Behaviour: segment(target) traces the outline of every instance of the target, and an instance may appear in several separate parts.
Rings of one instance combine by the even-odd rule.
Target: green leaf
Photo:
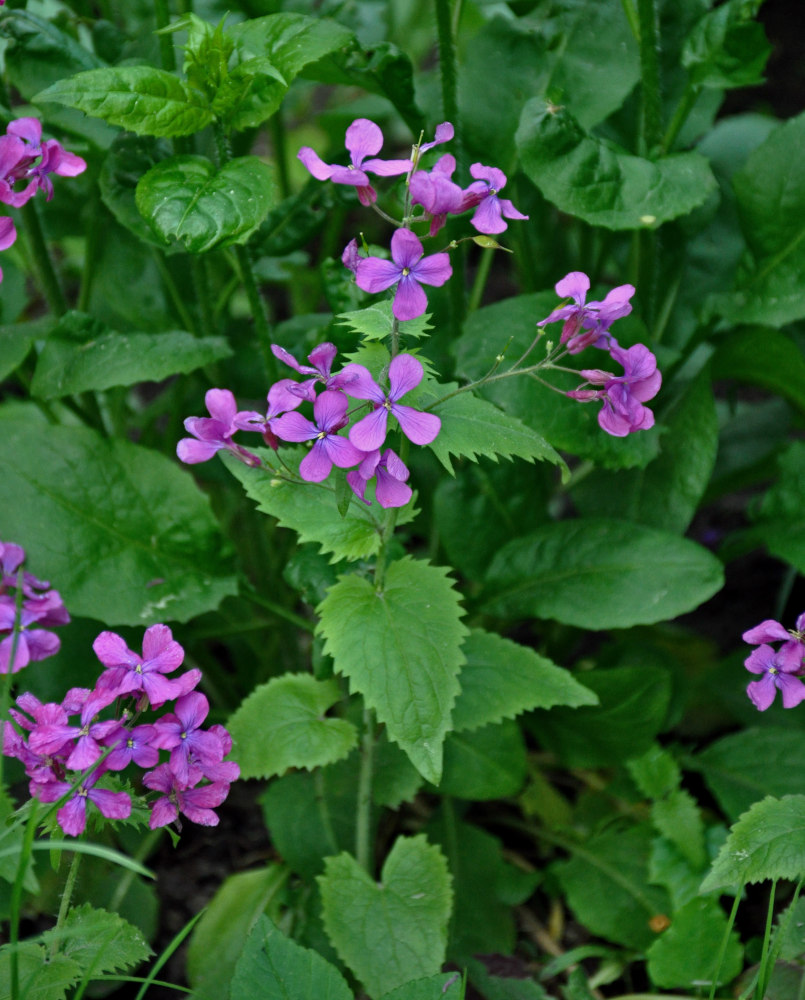
[[[727,319],[742,324],[756,323],[778,327],[805,317],[805,292],[801,279],[805,261],[805,114],[800,114],[773,131],[752,153],[733,179],[741,225],[749,252],[739,273],[735,292],[714,298],[715,309]]]
[[[32,98],[36,103],[54,102],[78,109],[91,116],[142,135],[169,137],[188,135],[199,131],[212,122],[212,114],[205,97],[169,72],[148,66],[123,66],[88,70],[57,82]]]
[[[508,618],[553,618],[564,623],[591,629],[624,628],[673,618],[699,606],[723,586],[723,570],[720,561],[700,545],[674,535],[622,521],[590,518],[548,523],[530,535],[508,542],[493,561],[487,576],[488,596],[485,606],[486,612]]]
[[[706,14],[697,24],[686,41],[682,51],[682,64],[688,71],[691,85],[723,89],[754,86],[764,82],[763,72],[771,50],[762,24],[754,19],[763,0],[728,0],[724,4]]]
[[[245,76],[250,73],[249,63],[253,60],[258,63],[251,84],[240,103],[229,110],[225,123],[228,128],[238,130],[258,126],[275,112],[293,80],[305,66],[346,45],[353,39],[352,33],[334,21],[324,18],[314,18],[295,13],[280,13],[247,20],[228,29],[227,33],[236,45],[236,56],[240,60],[239,73]],[[273,66],[283,76],[284,84],[263,70],[266,64]]]
[[[85,314],[71,312],[58,323],[40,354],[31,384],[31,394],[47,400],[88,391],[97,391],[120,385],[131,385],[145,381],[160,381],[174,374],[186,373],[232,355],[232,351],[224,337],[197,338],[184,331],[167,331],[160,334],[108,332]]]
[[[48,334],[53,325],[53,318],[49,316],[40,319],[27,322],[0,326],[0,379],[4,379],[18,367],[28,354],[35,340],[40,339]]]
[[[714,467],[718,443],[718,424],[709,371],[705,368],[684,390],[661,416],[667,431],[661,439],[660,455],[643,468],[614,471],[595,470],[570,492],[581,513],[617,517],[682,535],[686,531],[698,508]]]
[[[339,314],[336,318],[340,325],[344,325],[354,333],[362,337],[365,341],[382,340],[391,335],[393,321],[391,300],[382,300],[366,308]],[[411,320],[398,322],[399,334],[403,344],[406,338],[417,339],[427,335],[433,327],[430,321],[430,314],[426,313],[419,317]]]
[[[722,943],[727,930],[727,918],[715,899],[692,899],[674,915],[670,925],[648,950],[648,971],[653,985],[662,989],[680,987],[690,990],[700,990],[711,985],[716,974]],[[737,932],[731,930],[719,974],[717,985],[729,983],[742,971],[743,951]]]
[[[597,767],[621,763],[646,751],[655,737],[665,727],[671,694],[670,676],[667,671],[651,666],[626,666],[584,672],[584,683],[599,699],[599,706],[572,709],[557,707],[548,712],[538,711],[529,719],[529,728],[543,746],[556,753],[565,764],[572,767]]]
[[[630,154],[606,140],[589,136],[568,112],[538,98],[525,104],[516,137],[524,171],[549,201],[562,211],[596,226],[617,230],[653,227],[689,213],[704,202],[717,185],[706,158],[694,152],[673,154],[652,161]]]
[[[779,799],[768,797],[752,805],[732,827],[727,839],[700,889],[704,893],[719,889],[734,888],[746,883],[783,879],[799,881],[805,872],[805,795],[790,795]]]
[[[444,743],[444,768],[439,787],[439,793],[459,798],[483,801],[515,796],[524,787],[527,771],[527,760],[525,744],[519,727],[510,719],[503,722],[460,733],[449,733]]]
[[[801,514],[805,500],[805,443],[793,440],[778,459],[779,477],[766,493],[754,515],[755,526],[753,534],[764,542],[772,554],[795,567],[801,572],[805,572],[805,526]]]
[[[256,157],[248,156],[231,160],[218,170],[206,157],[186,155],[173,157],[157,164],[142,177],[136,188],[136,205],[143,217],[166,244],[177,240],[191,253],[202,253],[215,248],[245,243],[258,227],[276,201],[272,168]]]
[[[11,1000],[10,981],[10,956],[12,947],[16,948],[18,956],[19,982],[19,990],[17,995],[29,1000],[64,1000],[67,990],[74,986],[80,979],[82,970],[78,963],[62,954],[51,955],[42,945],[32,941],[23,941],[14,946],[7,944],[0,947],[0,1000]]]
[[[666,750],[655,744],[643,754],[628,761],[626,765],[631,776],[641,793],[648,798],[658,799],[676,790],[681,783],[681,771],[674,757]]]
[[[318,879],[321,890],[325,928],[340,957],[363,984],[370,995],[378,996],[416,978],[436,975],[444,962],[452,897],[447,863],[439,848],[428,844],[423,835],[410,838],[398,838],[386,860],[378,884],[347,852],[327,860],[325,874]]]
[[[467,629],[459,622],[463,613],[455,590],[444,569],[406,557],[389,565],[380,593],[364,578],[352,575],[342,576],[316,611],[321,619],[318,630],[325,639],[324,653],[333,656],[335,669],[349,678],[351,691],[359,691],[387,729],[389,737],[400,745],[424,778],[438,785],[442,768],[442,744],[450,726],[450,713],[459,690],[458,673],[464,658],[460,648]]]
[[[476,462],[481,455],[497,459],[498,455],[508,458],[515,456],[531,460],[547,460],[561,467],[564,475],[569,474],[566,464],[556,451],[537,432],[523,424],[514,416],[505,414],[491,403],[467,391],[428,407],[441,418],[442,425],[438,435],[430,446],[448,472],[455,475],[450,455],[465,456]],[[445,396],[457,390],[457,385],[452,383],[437,387]]]
[[[165,244],[155,234],[140,214],[136,206],[135,196],[137,183],[151,168],[171,155],[171,146],[169,141],[134,135],[128,132],[117,133],[103,162],[99,177],[99,188],[102,201],[120,225],[126,228],[142,242],[162,248]]]
[[[285,674],[257,687],[228,721],[227,726],[233,738],[234,752],[244,778],[267,777],[285,772],[289,767],[316,768],[330,763],[347,755],[357,742],[357,732],[352,723],[342,719],[324,717],[324,713],[342,697],[336,680],[320,681],[308,674]]]
[[[633,826],[622,829],[610,829],[592,837],[583,844],[569,845],[572,855],[570,860],[554,864],[550,870],[558,879],[577,918],[592,934],[642,951],[656,939],[650,925],[651,918],[668,912],[669,899],[664,891],[648,883],[648,859],[653,833],[647,826]]]
[[[263,913],[283,893],[288,877],[288,870],[279,865],[270,864],[260,868],[228,876],[207,906],[192,934],[187,955],[187,974],[196,1000],[217,1000],[230,994],[230,987],[237,968],[240,972],[242,957],[250,952],[252,929],[268,920]]]
[[[117,914],[101,909],[96,909],[86,903],[71,908],[61,928],[47,931],[42,936],[42,941],[53,952],[57,951],[78,964],[84,975],[93,978],[99,975],[129,968],[138,964],[150,956],[152,952],[140,931]]]
[[[575,679],[573,675],[532,650],[496,634],[472,629],[462,649],[466,659],[460,674],[461,691],[453,709],[453,727],[456,732],[475,729],[507,718],[511,719],[525,711],[536,708],[549,709],[558,704],[573,707],[597,704],[597,697]]]
[[[352,992],[338,970],[315,951],[301,946],[286,936],[265,916],[261,916],[249,935],[232,979],[231,996],[247,1000],[308,1000],[315,998],[330,1000],[353,1000]]]
[[[249,467],[225,454],[222,459],[231,472],[243,485],[248,496],[257,503],[258,509],[277,518],[281,527],[290,528],[298,534],[300,542],[316,542],[323,554],[332,553],[331,563],[343,560],[354,561],[368,558],[379,552],[382,523],[374,514],[373,510],[357,501],[352,503],[345,517],[338,515],[334,490],[326,485],[281,479],[273,469]],[[284,462],[296,467],[306,452],[301,449],[283,449]],[[406,508],[402,508],[402,519],[398,523],[406,523],[413,515],[413,501]],[[261,449],[251,449],[257,454],[264,455],[272,462],[272,453]]]
[[[389,741],[384,732],[375,747],[375,765],[372,786],[373,801],[378,805],[396,810],[403,802],[412,802],[422,785],[422,777],[397,744]]]
[[[717,740],[694,758],[692,766],[701,771],[707,785],[728,817],[734,821],[754,803],[767,796],[805,795],[805,747],[799,731],[770,726],[762,728],[750,728]]]
[[[206,497],[195,486],[191,477],[165,456],[124,440],[109,440],[84,427],[40,426],[32,406],[0,420],[0,465],[5,470],[0,480],[0,537],[19,539],[43,574],[58,583],[58,588],[71,614],[90,617],[110,625],[149,625],[157,622],[182,621],[216,608],[224,596],[236,593],[236,581],[222,555],[222,538]]]
[[[379,1000],[433,1000],[445,997],[449,1000],[460,1000],[462,993],[462,979],[460,975],[454,972],[452,973],[440,973],[434,976],[413,980],[383,995]]]
[[[789,336],[769,328],[751,327],[730,331],[720,342],[711,361],[712,377],[718,380],[731,379],[765,388],[782,397],[801,412],[805,412],[805,359],[801,351]]]
[[[693,797],[684,789],[675,789],[665,797],[654,802],[651,808],[651,820],[656,829],[668,840],[675,845],[694,870],[702,870],[706,861],[703,819]]]

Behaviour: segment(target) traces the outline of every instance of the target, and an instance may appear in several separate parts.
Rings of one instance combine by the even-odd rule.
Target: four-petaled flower
[[[403,228],[395,231],[391,241],[391,261],[373,257],[359,259],[356,268],[356,284],[365,291],[375,293],[397,286],[392,308],[395,318],[401,321],[412,319],[422,315],[427,307],[427,299],[421,285],[441,286],[452,276],[452,269],[448,254],[443,252],[423,257],[422,243],[413,232]]]
[[[409,470],[392,449],[388,448],[381,453],[379,449],[369,453],[357,469],[347,473],[347,481],[354,493],[368,506],[372,503],[364,497],[369,480],[376,476],[375,498],[382,508],[395,508],[404,506],[411,499],[412,491],[406,482],[409,476]]]
[[[209,460],[218,450],[225,449],[249,466],[257,466],[261,464],[259,457],[233,442],[232,437],[239,428],[237,421],[238,411],[234,396],[230,390],[213,388],[207,391],[204,400],[211,417],[187,417],[184,422],[185,429],[194,437],[181,439],[177,445],[177,455],[182,462],[194,464]]]
[[[363,454],[353,445],[347,437],[339,436],[337,432],[346,425],[349,402],[346,396],[338,390],[325,390],[317,398],[314,404],[314,422],[296,412],[286,413],[275,421],[273,429],[278,438],[293,442],[314,441],[312,448],[299,465],[299,475],[308,482],[320,482],[328,476],[333,465],[344,468],[356,465],[364,458]]]
[[[632,309],[630,300],[635,291],[634,286],[625,284],[612,289],[603,300],[586,303],[586,295],[590,287],[590,279],[582,272],[570,272],[555,285],[556,294],[563,298],[571,297],[574,303],[557,308],[547,317],[536,324],[541,327],[559,320],[564,320],[560,341],[572,355],[578,353],[592,345],[606,350],[614,341],[608,331],[611,324],[617,319],[625,317]]]
[[[648,429],[654,425],[653,412],[642,404],[654,397],[659,390],[662,380],[661,374],[657,369],[655,356],[641,343],[627,349],[611,346],[611,357],[624,367],[624,374],[619,376],[597,369],[582,369],[580,373],[589,385],[601,385],[602,389],[587,389],[583,387],[566,392],[567,396],[582,401],[601,400],[603,405],[598,415],[598,422],[602,429],[613,436],[622,437],[637,430]]]
[[[480,163],[471,164],[470,173],[476,180],[465,189],[463,209],[478,206],[470,222],[480,232],[486,234],[498,234],[508,229],[504,218],[527,221],[529,217],[519,212],[508,199],[499,198],[498,193],[505,185],[507,181],[506,175],[498,168],[484,166]]]
[[[764,643],[758,646],[745,661],[746,669],[755,674],[763,674],[760,680],[750,682],[747,686],[747,694],[758,709],[764,711],[769,708],[774,700],[777,690],[781,691],[783,708],[793,708],[805,700],[805,685],[796,675],[803,671],[803,659],[801,650],[797,643],[785,643],[776,651],[769,645]]]

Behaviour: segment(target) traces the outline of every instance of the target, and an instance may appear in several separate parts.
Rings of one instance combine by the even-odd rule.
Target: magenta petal
[[[440,287],[452,276],[452,268],[448,253],[439,253],[424,257],[417,263],[412,272],[417,281],[428,285]]]
[[[391,239],[391,252],[393,261],[400,268],[413,268],[423,255],[423,250],[421,242],[411,230],[405,228],[401,228],[396,230]]]
[[[213,388],[207,391],[205,395],[205,403],[210,414],[213,418],[219,420],[229,428],[237,412],[237,405],[233,394],[230,390]]]
[[[488,196],[479,205],[470,221],[472,226],[482,233],[492,235],[501,233],[507,229],[507,224],[502,220],[500,200],[493,196]]]
[[[373,173],[379,176],[396,176],[408,172],[411,168],[412,164],[410,159],[398,159],[386,160],[373,158],[362,162],[361,167],[364,171]]]
[[[333,362],[338,352],[337,346],[330,342],[323,342],[315,347],[308,356],[308,359],[317,371],[324,376],[329,376]]]
[[[419,317],[424,313],[427,307],[427,298],[423,290],[412,274],[402,276],[399,282],[392,306],[392,311],[395,318],[401,321],[405,321]]]
[[[757,681],[750,682],[747,686],[747,693],[750,699],[753,703],[760,711],[764,711],[770,707],[774,700],[777,689],[772,675],[766,674],[764,677]]]
[[[299,442],[310,440],[318,437],[319,431],[315,424],[297,412],[288,412],[277,418],[272,424],[272,429],[276,436],[284,441]]]
[[[523,214],[516,209],[511,201],[507,199],[498,199],[502,215],[507,218],[515,220],[529,220],[528,216]]]
[[[0,250],[6,250],[15,242],[17,234],[13,221],[8,217],[2,217],[0,220]]]
[[[388,411],[385,406],[380,406],[355,424],[349,431],[349,441],[362,452],[371,452],[381,447],[386,438]]]
[[[385,509],[401,507],[408,503],[412,495],[412,489],[405,483],[400,481],[381,468],[377,473],[377,481],[375,493],[376,501]]]
[[[178,817],[178,811],[175,805],[168,798],[162,797],[152,804],[152,808],[151,815],[149,819],[149,827],[154,830],[167,825],[175,821]]]
[[[207,461],[211,458],[224,446],[223,443],[213,442],[205,442],[190,438],[183,438],[177,444],[176,452],[178,459],[186,464],[196,464]]]
[[[393,404],[390,411],[397,419],[404,434],[415,444],[424,445],[431,443],[438,434],[441,427],[440,418],[433,414],[420,412],[410,407],[399,404]]]
[[[150,627],[146,630],[143,640],[143,658],[153,664],[163,673],[168,673],[180,666],[184,658],[184,651],[182,646],[173,639],[171,629],[163,624],[158,624]]]
[[[765,620],[757,626],[743,633],[742,637],[743,641],[753,645],[772,642],[780,640],[788,641],[791,637],[787,630],[778,622],[774,620]]]
[[[115,633],[103,630],[93,642],[93,649],[100,662],[108,667],[136,665],[141,659],[129,649],[122,637]]]
[[[389,400],[396,401],[417,386],[421,382],[423,375],[423,367],[421,363],[415,356],[408,354],[399,354],[391,362],[389,369],[389,379],[390,385]]]
[[[21,117],[9,123],[7,130],[7,134],[19,137],[34,146],[38,146],[41,142],[42,128],[40,121],[33,117]]]
[[[379,403],[384,403],[386,397],[383,391],[374,380],[367,368],[357,363],[350,363],[343,368],[337,376],[339,385],[348,396],[359,399],[364,399]]]
[[[373,294],[388,289],[401,278],[401,267],[394,262],[375,257],[367,257],[358,261],[355,276],[356,284],[363,290]]]
[[[176,715],[181,722],[184,729],[194,730],[199,728],[207,717],[209,710],[209,702],[203,694],[198,692],[191,692],[178,700],[176,704]]]
[[[58,822],[65,834],[72,836],[79,836],[84,830],[86,826],[86,800],[84,796],[75,795],[58,810],[57,816]]]
[[[336,390],[328,390],[321,393],[317,398],[314,404],[314,415],[316,423],[320,431],[330,432],[338,429],[344,425],[346,412],[349,406],[349,400],[343,392]]]
[[[333,463],[324,445],[324,439],[317,439],[308,454],[304,457],[299,466],[299,475],[308,482],[320,482],[327,478],[332,468]]]
[[[380,151],[383,141],[382,131],[376,123],[364,118],[360,118],[353,121],[347,129],[345,137],[345,145],[352,155],[353,162],[357,167],[365,156],[374,156]]]
[[[363,451],[359,450],[350,442],[348,438],[330,434],[323,442],[327,455],[334,464],[341,468],[347,468],[361,463],[365,456]]]
[[[782,673],[777,675],[776,680],[777,686],[781,692],[783,705],[786,709],[795,707],[805,699],[805,685],[797,678],[789,674]]]
[[[322,161],[312,148],[308,147],[302,147],[298,152],[297,156],[315,179],[322,181],[330,179],[332,172],[332,167]]]
[[[590,281],[587,275],[582,272],[570,272],[555,285],[555,291],[561,298],[572,297],[577,304],[583,304],[590,287]]]

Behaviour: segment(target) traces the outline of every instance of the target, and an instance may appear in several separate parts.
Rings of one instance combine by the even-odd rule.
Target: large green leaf
[[[515,722],[507,719],[499,723],[487,725],[475,730],[448,734],[444,746],[444,769],[438,789],[442,794],[459,798],[481,801],[513,797],[522,789],[527,775],[527,757],[523,735]]]
[[[386,727],[390,738],[399,743],[424,778],[438,785],[442,769],[442,743],[451,726],[450,715],[459,688],[458,675],[464,657],[460,646],[467,631],[460,621],[463,611],[446,570],[407,557],[390,564],[379,592],[368,579],[354,575],[342,576],[316,611],[320,616],[319,632],[325,637],[325,652],[333,657],[335,669],[349,678],[351,690],[359,691]]]
[[[282,773],[290,767],[312,768],[326,765],[347,755],[357,742],[357,731],[351,722],[336,718],[326,718],[324,713],[342,697],[339,687],[335,680],[319,681],[309,674],[292,674],[274,678],[256,689],[239,708],[226,724],[234,741],[234,750],[244,778],[259,777],[263,778]]]
[[[660,621],[693,610],[719,590],[723,584],[722,563],[701,545],[674,535],[622,521],[590,518],[547,523],[531,535],[510,541],[492,562],[487,577],[486,611],[507,618],[553,618],[564,623],[591,629],[623,628]]]
[[[222,538],[205,496],[197,490],[190,476],[164,456],[124,440],[109,440],[86,428],[53,426],[41,423],[36,408],[16,408],[5,420],[0,409],[0,467],[0,537],[14,539],[25,547],[38,574],[55,582],[70,612],[112,625],[149,625],[156,622],[183,621],[216,608],[223,597],[236,592],[236,581],[222,555]]]
[[[633,155],[607,141],[587,134],[569,112],[540,99],[533,99],[524,107],[516,137],[524,171],[548,199],[562,211],[596,226],[617,230],[652,227],[687,214],[703,203],[717,185],[706,158],[694,152],[673,154],[653,161]]]
[[[573,675],[531,649],[495,634],[476,629],[471,631],[462,649],[466,659],[460,674],[461,690],[453,710],[453,725],[456,732],[473,729],[516,716],[525,711],[536,708],[549,709],[558,704],[572,707],[597,704],[597,696],[577,681]]]
[[[692,900],[674,914],[670,925],[648,950],[648,970],[653,984],[663,989],[681,987],[690,990],[700,989],[710,984],[719,971],[718,985],[728,983],[742,970],[743,949],[736,931],[730,932],[722,963],[718,970],[719,953],[727,930],[727,917],[715,899],[699,898]]]
[[[184,331],[168,331],[159,334],[111,332],[82,313],[72,313],[57,324],[39,356],[31,385],[32,395],[47,399],[59,398],[67,395],[148,381],[160,381],[172,375],[191,371],[233,354],[224,337],[197,338]]]
[[[212,114],[205,97],[172,74],[150,66],[123,66],[88,70],[57,82],[35,96],[34,102],[54,102],[78,109],[91,116],[142,135],[173,137],[193,134],[212,122]]]
[[[0,1000],[12,1000],[10,988],[10,967],[11,947],[16,948],[18,956],[19,994],[29,1000],[64,1000],[67,990],[76,985],[82,974],[81,966],[75,961],[62,954],[52,954],[42,945],[34,941],[23,941],[16,945],[5,944],[0,949]]]
[[[164,243],[154,232],[138,211],[135,200],[136,188],[140,178],[159,162],[171,156],[171,145],[169,141],[148,136],[138,136],[129,132],[119,132],[116,136],[103,162],[98,180],[101,199],[120,225],[126,228],[142,242],[162,248]]]
[[[323,1000],[353,1000],[353,994],[340,972],[315,951],[304,947],[287,937],[265,916],[261,916],[249,935],[232,979],[231,996],[246,1000],[304,1000],[315,998]]]
[[[754,86],[764,82],[763,71],[771,50],[765,35],[763,25],[754,19],[763,0],[728,0],[715,9],[707,13],[697,24],[686,41],[682,53],[682,64],[688,71],[691,84],[722,89]]]
[[[805,795],[789,795],[780,799],[768,797],[750,807],[733,826],[701,888],[702,893],[719,889],[736,888],[746,883],[783,879],[798,882],[805,874]]]
[[[186,155],[164,160],[152,167],[139,181],[136,191],[137,208],[155,232],[167,243],[178,240],[190,252],[201,253],[217,247],[245,243],[264,219],[276,200],[272,169],[257,157],[248,156],[231,160],[218,170],[206,157]]]
[[[805,443],[793,440],[779,458],[779,480],[771,486],[754,512],[755,527],[752,533],[764,542],[772,554],[794,566],[801,572],[805,572],[805,524],[802,517],[802,511],[805,504]]]
[[[49,316],[37,320],[0,326],[0,379],[4,379],[20,365],[29,352],[34,341],[48,335],[53,326],[53,319]]]
[[[327,860],[325,873],[318,879],[322,896],[324,923],[329,937],[341,958],[365,986],[369,994],[376,997],[414,979],[437,974],[444,960],[452,899],[451,882],[445,859],[438,847],[428,844],[423,835],[410,838],[398,837],[385,863],[378,883],[347,852]]]
[[[800,411],[805,411],[805,356],[789,336],[773,329],[755,326],[731,331],[720,341],[711,362],[713,379],[733,379],[765,388],[784,398]]]

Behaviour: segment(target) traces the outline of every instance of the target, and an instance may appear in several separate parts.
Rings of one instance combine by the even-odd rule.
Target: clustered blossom
[[[50,587],[48,582],[39,580],[27,571],[23,571],[21,587],[22,599],[18,616],[17,608],[19,595],[17,591],[19,572],[25,560],[25,550],[17,544],[0,542],[0,673],[16,673],[33,661],[39,661],[57,653],[60,647],[60,640],[49,628],[69,623],[70,618],[58,592]],[[16,647],[12,664],[12,649],[15,644],[15,623],[16,627]]]
[[[301,148],[297,156],[315,178],[355,186],[361,204],[372,205],[378,197],[367,175],[392,176],[406,174],[409,205],[421,207],[430,223],[428,236],[433,237],[445,223],[447,216],[474,210],[470,223],[478,232],[489,235],[498,234],[508,229],[505,219],[525,220],[529,217],[519,212],[509,200],[498,196],[508,179],[500,169],[476,163],[469,168],[473,180],[465,190],[451,179],[457,164],[452,154],[443,154],[429,172],[419,168],[422,154],[454,138],[452,123],[445,122],[436,127],[434,140],[414,146],[410,159],[381,160],[376,157],[384,140],[380,128],[368,119],[357,119],[346,130],[346,146],[352,162],[347,166],[325,164],[309,146]],[[372,256],[361,258],[354,239],[345,250],[341,260],[355,275],[357,286],[372,294],[394,288],[393,315],[401,321],[417,318],[426,311],[427,299],[421,285],[441,286],[452,276],[448,253],[425,255],[420,240],[409,226],[416,218],[406,218],[391,239],[391,260]]]
[[[768,709],[774,701],[777,690],[781,692],[783,708],[793,708],[805,699],[805,684],[800,678],[805,676],[805,612],[797,617],[795,630],[786,630],[782,624],[774,620],[765,620],[755,627],[743,633],[742,639],[749,644],[757,646],[745,661],[746,668],[753,674],[762,675],[760,679],[750,682],[747,687],[747,694],[755,706],[761,711]],[[770,643],[781,643],[776,650]]]
[[[308,482],[320,483],[329,476],[334,466],[351,470],[346,480],[357,497],[367,504],[366,489],[372,478],[376,481],[375,498],[382,508],[403,507],[412,497],[407,468],[391,448],[383,448],[389,431],[389,417],[394,417],[403,435],[416,445],[430,444],[438,434],[442,423],[436,415],[418,410],[400,400],[420,384],[424,374],[422,363],[412,354],[401,353],[391,360],[388,371],[389,391],[382,389],[365,366],[353,362],[333,373],[337,349],[333,343],[320,343],[308,356],[309,365],[300,364],[286,349],[272,344],[273,354],[301,376],[313,376],[300,382],[283,378],[268,390],[266,415],[250,410],[239,411],[230,390],[212,389],[205,395],[211,418],[187,417],[185,427],[195,438],[183,438],[177,445],[178,458],[189,464],[205,461],[224,449],[246,464],[260,465],[259,457],[231,440],[237,430],[261,433],[268,446],[278,451],[281,442],[297,443],[310,442],[312,446],[299,465],[299,476]],[[348,428],[350,399],[368,403],[369,411]],[[297,411],[304,404],[312,405],[312,419]]]
[[[3,754],[20,760],[28,776],[30,795],[48,804],[68,796],[56,814],[63,833],[76,837],[85,831],[89,802],[109,819],[127,819],[133,806],[128,793],[97,786],[106,774],[122,771],[131,764],[148,770],[141,778],[145,787],[160,793],[149,805],[151,830],[174,822],[180,827],[179,814],[200,825],[215,826],[219,820],[213,809],[222,803],[240,772],[237,763],[225,759],[233,746],[228,732],[218,724],[202,730],[209,708],[206,697],[194,690],[202,676],[197,668],[172,679],[166,676],[181,666],[185,653],[167,626],[159,624],[146,629],[141,655],[131,650],[119,635],[106,631],[97,636],[92,648],[104,668],[94,689],[70,688],[61,703],[43,703],[29,692],[21,695],[10,713],[17,727],[7,722],[3,726]],[[175,710],[150,723],[139,723],[139,716],[145,709],[156,709],[175,698]],[[168,752],[168,760],[160,763],[160,750]]]
[[[585,381],[576,389],[567,391],[566,396],[582,402],[601,401],[602,405],[597,422],[603,430],[613,436],[622,437],[639,430],[648,429],[654,425],[654,414],[643,404],[655,397],[661,387],[662,377],[658,370],[655,356],[641,343],[626,349],[622,349],[610,331],[611,323],[631,313],[631,299],[635,290],[632,285],[621,285],[610,291],[603,301],[585,301],[591,280],[582,272],[570,272],[554,286],[557,294],[564,298],[571,298],[574,303],[559,307],[537,323],[538,328],[562,319],[563,324],[560,342],[566,353],[577,354],[591,346],[608,352],[612,360],[623,368],[623,374],[615,374],[603,369],[583,369],[579,372]]]
[[[0,203],[18,208],[24,205],[39,191],[43,191],[48,201],[53,197],[53,185],[51,175],[70,177],[76,176],[86,170],[86,163],[82,158],[64,149],[56,139],[42,140],[42,126],[36,118],[24,117],[11,121],[4,135],[0,136]],[[16,240],[16,230],[11,219],[7,217],[0,217],[0,250],[8,249]]]

